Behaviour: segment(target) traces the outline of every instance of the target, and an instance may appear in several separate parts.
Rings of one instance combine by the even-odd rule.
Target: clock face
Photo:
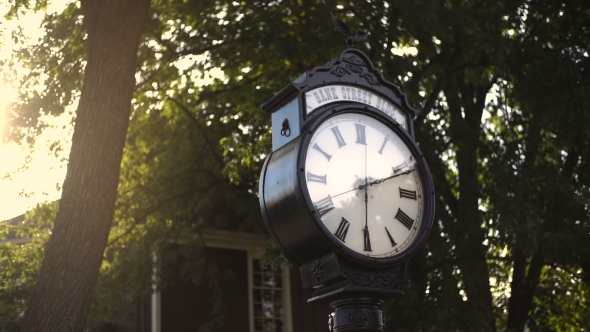
[[[307,191],[316,213],[327,230],[339,243],[360,254],[376,258],[395,257],[407,251],[418,238],[424,213],[423,186],[415,158],[410,150],[396,132],[376,118],[358,113],[343,113],[329,118],[319,126],[313,134],[305,153],[305,174]]]

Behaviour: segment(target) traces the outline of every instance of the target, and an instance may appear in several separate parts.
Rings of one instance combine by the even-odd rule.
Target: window
[[[236,313],[231,322],[227,321],[224,326],[233,331],[264,332],[292,332],[292,322],[289,268],[287,267],[273,269],[268,266],[261,265],[259,258],[264,248],[266,237],[258,234],[248,234],[215,230],[202,235],[207,257],[226,269],[232,270],[236,273],[236,277],[232,283],[223,287],[230,298],[224,299],[227,311]],[[153,293],[152,300],[151,322],[152,332],[175,330],[180,329],[169,327],[161,317],[169,312],[177,316],[182,309],[194,309],[199,305],[209,305],[208,301],[203,301],[203,295],[195,300],[196,305],[183,303],[181,307],[173,300],[189,294],[187,288],[179,287],[179,293],[171,296],[174,307],[162,300],[162,294],[158,289]],[[199,312],[208,311],[207,307]],[[177,322],[186,324],[186,320]],[[168,319],[168,323],[176,321]],[[220,256],[221,252],[228,255]],[[194,317],[199,316],[191,313]]]
[[[285,322],[288,321],[287,312],[285,305],[287,303],[288,287],[287,271],[280,268],[273,268],[267,265],[262,265],[259,259],[252,259],[252,305],[254,332],[287,332],[288,330],[285,326]]]

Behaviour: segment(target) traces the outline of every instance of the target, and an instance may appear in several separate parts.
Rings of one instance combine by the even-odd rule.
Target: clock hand
[[[365,184],[364,188],[365,192],[365,226],[363,230],[364,234],[364,250],[367,251],[372,251],[371,248],[369,232],[368,225],[368,190],[369,186],[367,178],[365,178]]]
[[[371,248],[369,232],[368,225],[368,189],[370,186],[367,176],[367,148],[365,144],[365,183],[364,187],[365,193],[365,226],[363,232],[364,230],[364,250],[367,251],[372,251]]]
[[[412,170],[408,170],[385,178],[378,179],[367,184],[369,186],[370,186],[382,183],[388,180],[404,175],[409,174],[415,171],[415,169],[410,169]],[[361,189],[361,186],[359,186],[359,189]]]
[[[336,195],[330,196],[333,198],[357,190],[362,190],[376,184],[379,184],[388,180],[404,175],[408,174],[416,170],[414,169],[410,169],[412,170],[405,171],[401,173],[393,175],[389,177],[383,178],[364,184],[360,185],[349,190]]]
[[[350,192],[357,190],[359,190],[364,189],[364,185],[360,185],[354,188],[339,194],[331,196],[331,198],[334,198],[338,196],[343,195]]]

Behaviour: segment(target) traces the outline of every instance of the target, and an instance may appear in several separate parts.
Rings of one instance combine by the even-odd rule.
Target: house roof
[[[14,231],[10,231],[5,237],[4,240],[0,240],[0,245],[3,244],[9,243],[20,244],[29,242],[32,240],[29,238],[24,238],[18,237]],[[4,221],[0,221],[0,224],[5,224],[7,223],[13,226],[16,226],[21,223],[24,222],[25,218],[25,214],[22,214],[18,216]]]

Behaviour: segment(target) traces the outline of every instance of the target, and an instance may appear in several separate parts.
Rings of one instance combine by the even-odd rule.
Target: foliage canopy
[[[132,302],[149,292],[152,251],[174,239],[198,238],[200,232],[210,227],[251,232],[263,232],[256,194],[259,171],[270,148],[270,118],[258,106],[303,72],[328,61],[345,47],[344,41],[331,26],[329,12],[370,34],[367,43],[357,46],[367,53],[388,79],[400,86],[421,114],[416,120],[417,139],[433,173],[437,198],[436,222],[426,247],[413,260],[405,297],[387,305],[399,331],[431,330],[524,331],[525,327],[540,331],[580,331],[590,329],[590,225],[588,206],[590,195],[590,75],[590,10],[583,0],[565,2],[546,0],[508,1],[365,1],[354,3],[334,0],[232,1],[177,1],[153,0],[149,24],[141,42],[132,115],[123,160],[116,214],[97,291],[93,313],[108,316],[112,309],[109,305],[132,288]],[[62,14],[45,17],[45,39],[18,55],[32,70],[22,81],[22,98],[14,113],[12,135],[18,139],[28,128],[35,128],[40,113],[58,114],[78,96],[86,58],[85,35],[78,3],[71,3]],[[28,245],[0,247],[11,267],[2,278],[0,312],[7,331],[16,321],[41,252],[37,240]],[[203,277],[198,240],[164,259],[174,260],[176,255],[192,255],[194,264],[186,267],[186,277],[199,283]],[[48,232],[49,206],[29,213],[24,227],[37,227],[38,232]],[[34,93],[27,89],[43,79],[47,89]],[[214,72],[222,73],[211,80],[205,79]]]

